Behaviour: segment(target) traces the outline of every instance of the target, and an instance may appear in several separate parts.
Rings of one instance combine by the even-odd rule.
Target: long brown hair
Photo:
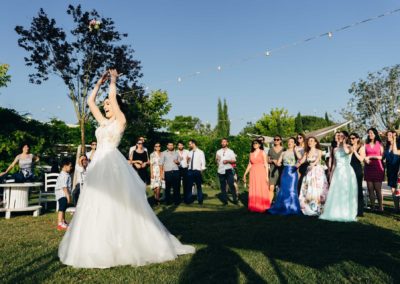
[[[310,148],[308,144],[308,143],[310,139],[314,139],[314,140],[316,143],[315,148],[319,150],[321,149],[320,144],[317,138],[313,136],[311,136],[307,138],[305,145],[305,153],[309,153],[311,149]]]

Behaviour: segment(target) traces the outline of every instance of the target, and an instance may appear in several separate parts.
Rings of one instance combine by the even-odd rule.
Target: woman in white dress
[[[183,254],[194,253],[194,247],[181,244],[163,225],[156,216],[148,203],[145,191],[146,186],[135,171],[126,161],[125,157],[117,149],[125,128],[126,120],[124,115],[120,108],[120,97],[116,93],[116,82],[118,75],[116,70],[110,70],[98,81],[88,101],[91,112],[100,125],[96,130],[97,150],[88,169],[85,188],[81,195],[72,221],[60,245],[58,254],[62,263],[81,268],[105,268],[122,265],[132,265],[137,266],[173,260],[179,255]],[[105,118],[94,102],[101,85],[110,77],[109,97],[104,102]]]

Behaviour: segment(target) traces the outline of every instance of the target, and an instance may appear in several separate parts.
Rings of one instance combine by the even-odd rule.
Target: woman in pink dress
[[[270,208],[271,201],[269,196],[269,181],[268,162],[268,158],[266,154],[261,148],[261,143],[257,140],[253,140],[252,145],[252,149],[250,155],[250,160],[244,175],[243,179],[246,184],[246,176],[250,171],[249,193],[248,200],[248,210],[255,212],[264,212]]]
[[[378,200],[379,207],[379,211],[383,211],[382,183],[384,179],[384,170],[382,160],[383,155],[384,151],[381,140],[377,130],[375,128],[371,128],[367,130],[368,136],[366,141],[364,157],[365,157],[364,174],[364,178],[367,183],[371,205],[372,210],[376,209],[375,208],[375,193]]]

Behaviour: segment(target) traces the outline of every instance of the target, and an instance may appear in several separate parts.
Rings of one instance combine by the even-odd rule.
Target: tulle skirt
[[[350,164],[345,164],[336,166],[333,175],[329,191],[322,215],[319,218],[332,221],[342,221],[347,222],[352,221],[356,221],[358,206],[358,188],[357,179],[353,169]]]
[[[140,266],[145,264],[162,262],[175,259],[179,255],[183,254],[194,253],[194,247],[181,244],[163,225],[159,220],[148,203],[145,191],[145,184],[119,151],[115,148],[109,149],[99,149],[89,167],[87,175],[73,219],[60,245],[58,254],[62,263],[75,267],[86,268],[106,268],[121,265],[127,265]]]

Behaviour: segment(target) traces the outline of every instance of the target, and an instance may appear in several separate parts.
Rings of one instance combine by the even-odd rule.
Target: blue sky
[[[31,69],[24,64],[25,51],[17,46],[17,36],[14,30],[15,25],[28,26],[32,18],[41,7],[63,27],[68,27],[71,22],[65,12],[67,5],[81,3],[84,9],[96,9],[103,15],[114,19],[119,30],[129,34],[127,41],[136,51],[136,58],[142,62],[143,77],[140,82],[152,89],[164,89],[168,91],[173,106],[168,118],[177,115],[192,115],[215,125],[217,101],[219,97],[227,99],[233,134],[239,132],[248,121],[255,121],[272,108],[283,107],[295,116],[299,111],[303,114],[322,115],[327,111],[340,121],[340,116],[334,113],[345,106],[349,98],[348,90],[352,82],[365,77],[368,71],[376,71],[384,67],[400,63],[400,12],[334,35],[331,39],[323,38],[277,52],[268,57],[261,57],[229,67],[225,64],[237,62],[246,57],[343,26],[400,7],[399,1],[363,0],[347,0],[325,1],[316,0],[288,1],[284,0],[278,1],[256,0],[252,1],[182,1],[46,1],[42,0],[28,1],[3,1],[0,16],[1,29],[0,62],[11,64],[12,84],[0,90],[0,105],[31,113],[33,118],[45,121],[54,116],[69,123],[76,121],[71,102],[67,99],[65,86],[57,77],[41,85],[29,85],[28,78]],[[193,78],[183,78],[179,84],[177,78],[200,71],[200,75]],[[221,71],[217,70],[218,65],[222,67]]]

